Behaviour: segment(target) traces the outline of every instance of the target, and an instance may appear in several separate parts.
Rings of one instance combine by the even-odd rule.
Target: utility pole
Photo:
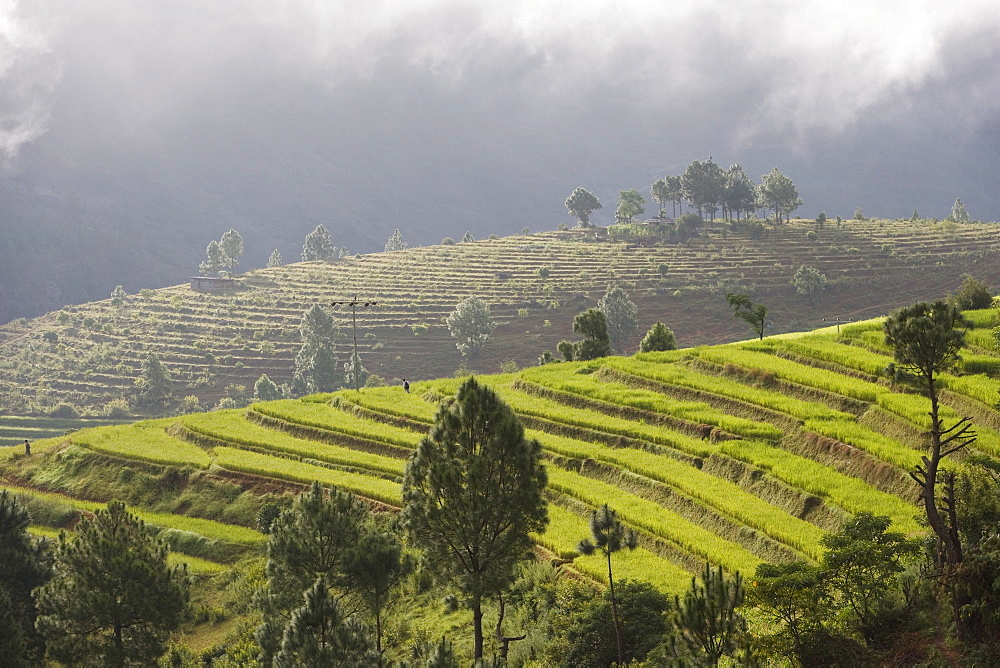
[[[837,335],[840,336],[840,326],[842,322],[846,324],[849,323],[854,322],[854,318],[844,318],[838,317],[836,318],[824,318],[823,320],[824,322],[835,321],[837,329]]]
[[[361,302],[356,295],[353,300],[335,301],[331,302],[331,306],[346,305],[352,307],[352,318],[354,349],[354,355],[352,359],[352,365],[356,391],[360,393],[359,380],[359,372],[360,360],[358,356],[357,347],[356,312],[356,308],[359,306],[363,307],[376,306],[377,302],[372,300]]]

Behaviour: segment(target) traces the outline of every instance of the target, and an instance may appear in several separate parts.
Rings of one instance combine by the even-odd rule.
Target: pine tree
[[[743,294],[727,293],[726,300],[733,309],[733,317],[743,320],[751,327],[760,340],[763,340],[767,311],[767,307],[761,304],[754,304],[747,295]]]
[[[963,223],[967,223],[971,220],[963,202],[957,198],[952,208],[951,217],[955,222]]]
[[[339,330],[333,317],[317,303],[304,312],[300,327],[300,334],[303,344],[295,359],[295,368],[293,376],[293,389],[299,395],[313,392],[330,391],[338,387],[341,379],[340,369],[334,353],[334,346]]]
[[[523,428],[513,411],[491,390],[470,377],[460,386],[453,402],[441,406],[429,435],[423,438],[407,465],[403,486],[403,523],[414,545],[423,549],[430,562],[457,582],[473,611],[474,655],[477,660],[483,657],[482,600],[505,591],[514,579],[514,567],[532,547],[531,534],[543,532],[548,520],[543,492],[547,481],[539,441],[525,439]]]
[[[937,301],[932,303],[921,302],[895,311],[883,323],[885,342],[893,348],[894,361],[890,372],[899,379],[914,383],[924,391],[930,401],[931,437],[930,451],[910,475],[921,486],[921,497],[929,525],[941,543],[944,565],[958,565],[963,559],[962,545],[959,539],[954,499],[946,495],[944,517],[939,504],[937,485],[941,476],[953,482],[955,474],[939,471],[943,458],[974,442],[975,436],[968,418],[963,418],[947,429],[939,413],[941,376],[958,364],[967,329],[971,326],[956,304]]]
[[[274,249],[269,257],[267,264],[267,267],[278,267],[282,265],[282,256],[280,252],[276,249]]]
[[[254,400],[259,401],[270,401],[280,399],[282,395],[279,387],[265,374],[261,375],[259,379],[255,382],[254,389]]]
[[[244,252],[244,244],[241,236],[235,229],[231,229],[223,234],[220,241],[220,247],[224,261],[229,273],[232,274],[234,268],[239,264],[238,259]]]
[[[188,579],[185,566],[168,567],[166,544],[152,536],[142,521],[129,513],[122,502],[110,502],[106,510],[98,511],[93,520],[82,521],[76,538],[61,534],[56,551],[53,579],[36,591],[39,613],[37,626],[46,639],[48,652],[53,659],[70,664],[95,664],[108,666],[149,665],[164,652],[167,637],[180,623],[188,603]]]
[[[623,549],[634,550],[637,546],[637,531],[626,528],[617,518],[616,512],[610,509],[605,503],[599,511],[592,511],[590,525],[593,541],[585,539],[580,542],[578,549],[583,555],[589,555],[598,550],[606,557],[614,627],[616,636],[618,656],[618,663],[624,666],[624,651],[612,570],[611,555]]]
[[[691,588],[682,600],[675,596],[673,623],[681,641],[692,654],[703,656],[711,666],[717,666],[720,658],[735,651],[746,631],[746,622],[737,610],[743,603],[744,594],[741,575],[737,571],[731,580],[726,578],[721,566],[714,570],[707,562],[698,582],[692,577]]]
[[[640,352],[649,352],[673,350],[677,348],[676,338],[671,329],[661,322],[657,321],[646,334],[640,344]]]
[[[369,372],[363,365],[357,352],[352,352],[350,361],[343,364],[343,385],[349,388],[360,387],[364,386],[369,376]],[[357,373],[357,378],[355,381],[355,373]]]
[[[652,184],[650,189],[651,197],[658,204],[659,208],[658,215],[663,217],[665,205],[671,199],[666,179],[659,179]]]
[[[341,564],[348,550],[356,544],[361,534],[361,527],[367,515],[367,508],[352,495],[336,492],[326,495],[318,483],[313,483],[310,489],[297,498],[291,509],[283,513],[271,525],[267,551],[267,589],[258,601],[263,613],[263,622],[256,632],[263,665],[269,666],[281,648],[283,635],[292,611],[301,606],[304,592],[314,586],[320,577],[328,587],[345,585]]]
[[[384,248],[385,251],[394,251],[407,249],[408,245],[403,239],[399,229],[396,229],[387,241]]]
[[[492,318],[489,306],[477,297],[471,296],[460,302],[447,318],[447,324],[453,338],[458,339],[456,346],[463,355],[472,355],[482,348],[497,325]]]
[[[343,618],[337,599],[332,596],[325,576],[321,575],[305,593],[305,603],[291,613],[291,617],[283,633],[280,649],[274,659],[274,668],[290,668],[332,666],[355,666],[359,668],[370,665],[376,660],[375,654],[371,651],[363,628],[353,620]]]
[[[143,402],[154,407],[162,406],[172,394],[172,379],[170,373],[154,353],[150,352],[143,362],[140,376],[135,383],[139,390],[140,397]]]
[[[206,251],[207,259],[199,265],[199,271],[205,275],[218,274],[226,265],[225,257],[221,246],[218,241],[212,240],[208,245]]]
[[[593,211],[601,209],[602,206],[598,198],[584,188],[576,188],[566,200],[565,205],[570,215],[576,218],[579,222],[580,227],[590,227],[590,216]]]
[[[598,308],[604,313],[609,337],[615,353],[622,354],[626,341],[636,330],[638,326],[637,315],[638,311],[637,307],[624,290],[616,285],[610,285],[598,304]]]
[[[17,618],[12,600],[5,587],[0,584],[0,665],[12,668],[28,668],[31,664],[28,659],[28,646],[25,636],[25,631],[20,622]]]
[[[475,239],[471,233],[472,232],[467,231],[461,240],[461,243],[471,243],[475,241]]]
[[[126,293],[121,285],[117,285],[111,294],[111,305],[120,307],[124,305],[124,302],[127,296]]]
[[[572,349],[573,359],[584,361],[612,355],[612,348],[605,315],[600,309],[592,308],[579,314],[574,318],[573,327],[573,332],[584,336],[583,340],[574,343]],[[559,347],[560,352],[566,355],[561,341]]]
[[[0,639],[0,665],[26,665],[30,663],[40,664],[44,648],[40,635],[35,631],[36,605],[31,593],[33,589],[45,583],[51,576],[51,558],[48,540],[34,540],[27,531],[30,521],[28,513],[15,496],[6,490],[0,490],[0,589],[7,598],[6,604],[0,601],[0,611],[9,611],[11,619],[0,619],[0,638],[9,634],[10,641],[4,645]]]
[[[324,226],[320,224],[311,232],[306,236],[303,250],[301,256],[303,261],[326,260],[335,259],[337,250],[330,234]]]
[[[375,630],[375,651],[378,657],[378,667],[382,667],[384,649],[382,645],[383,631],[383,617],[385,608],[390,601],[392,592],[399,584],[403,578],[413,570],[413,560],[408,556],[403,554],[402,544],[393,534],[381,531],[374,527],[368,527],[344,557],[343,572],[367,608],[374,622]]]

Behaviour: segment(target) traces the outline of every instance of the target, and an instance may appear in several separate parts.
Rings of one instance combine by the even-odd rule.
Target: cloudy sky
[[[653,180],[710,155],[723,166],[739,161],[755,179],[776,165],[796,181],[806,202],[802,214],[814,217],[821,209],[847,216],[859,205],[870,214],[945,216],[955,197],[962,197],[974,218],[1000,219],[1000,117],[1000,9],[995,0],[820,1],[438,0],[295,1],[257,0],[0,0],[0,148],[9,178],[99,202],[115,202],[165,223],[218,219],[221,226],[241,224],[262,259],[276,244],[290,254],[305,232],[322,221],[359,250],[374,250],[395,226],[421,244],[463,234],[552,228],[567,217],[561,203],[575,186],[589,187],[608,204],[621,188],[647,189]]]

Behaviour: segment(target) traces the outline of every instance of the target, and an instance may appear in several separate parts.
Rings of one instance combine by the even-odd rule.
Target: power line
[[[353,338],[354,342],[354,356],[352,360],[352,365],[356,391],[360,393],[359,380],[359,373],[360,359],[358,355],[357,348],[356,310],[359,306],[364,308],[377,305],[377,302],[373,300],[361,301],[356,295],[353,300],[331,301],[331,306],[345,305],[351,307],[352,311]]]

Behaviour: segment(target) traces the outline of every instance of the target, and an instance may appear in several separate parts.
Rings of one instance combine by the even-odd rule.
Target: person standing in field
[[[403,382],[403,388],[406,393],[410,393],[410,386],[407,380],[404,377]]]
[[[29,440],[25,439],[24,443],[25,453],[26,457],[31,455],[30,444]]]

